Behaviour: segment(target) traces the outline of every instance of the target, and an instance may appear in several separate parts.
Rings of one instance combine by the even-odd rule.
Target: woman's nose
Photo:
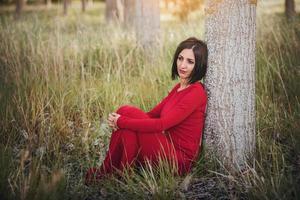
[[[183,68],[186,67],[186,62],[184,60],[179,63],[179,67]]]

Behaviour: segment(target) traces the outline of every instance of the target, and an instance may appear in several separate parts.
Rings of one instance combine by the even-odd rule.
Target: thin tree
[[[23,9],[25,2],[24,0],[15,0],[16,7],[15,14],[15,19],[19,19],[21,15],[21,13]]]
[[[124,6],[125,0],[115,0],[117,1],[116,3],[118,16],[118,20],[123,23],[124,21]]]
[[[63,14],[66,16],[68,13],[68,9],[70,2],[70,0],[63,0]]]
[[[136,14],[136,1],[138,0],[124,0],[124,21],[125,27],[129,29],[129,28],[133,28],[135,24]]]
[[[205,139],[206,145],[210,152],[214,153],[224,166],[231,170],[235,171],[245,167],[247,161],[252,158],[255,147],[255,53],[256,31],[256,0],[211,0],[206,6],[206,21],[205,25],[206,31],[206,38],[209,50],[208,69],[205,80],[205,84],[208,92],[208,101],[206,122],[205,129]]]
[[[125,0],[125,8],[124,12],[125,18],[125,23],[127,28],[131,28],[135,31],[138,44],[145,50],[145,54],[149,60],[154,56],[156,51],[157,53],[157,48],[159,43],[160,33],[160,17],[159,0]]]
[[[53,5],[52,4],[51,0],[44,0],[44,2],[47,8],[49,8]]]
[[[295,5],[295,1],[293,0],[285,0],[285,14],[286,16],[289,20],[294,18],[296,16]]]
[[[86,10],[86,8],[87,0],[81,0],[82,8],[82,12],[85,12]]]
[[[152,49],[156,46],[159,39],[160,31],[160,15],[159,4],[159,0],[138,0],[136,3],[136,16],[135,23],[136,21],[135,27],[136,25],[137,38],[140,45],[145,49]]]
[[[106,0],[106,21],[109,22],[113,22],[118,21],[123,22],[124,20],[124,16],[123,12],[124,8],[124,0]]]

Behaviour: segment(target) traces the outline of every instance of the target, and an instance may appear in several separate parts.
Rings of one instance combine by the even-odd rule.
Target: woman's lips
[[[179,71],[181,74],[185,74],[186,72],[182,70],[180,70]]]

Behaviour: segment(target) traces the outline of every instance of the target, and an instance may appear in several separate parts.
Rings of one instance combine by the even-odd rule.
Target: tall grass
[[[103,160],[109,142],[110,132],[106,122],[107,115],[123,104],[133,104],[147,111],[164,97],[174,84],[170,79],[170,69],[172,56],[178,42],[191,35],[203,37],[202,21],[182,25],[174,24],[163,24],[163,43],[155,62],[148,64],[136,43],[134,35],[124,31],[118,26],[104,24],[95,15],[95,10],[79,16],[75,11],[66,18],[57,16],[55,12],[33,14],[29,13],[21,22],[14,22],[9,15],[1,15],[0,48],[0,91],[1,157],[0,164],[1,168],[0,177],[0,198],[9,199],[17,198],[22,199],[62,199],[66,197],[81,199],[95,195],[101,187],[100,194],[103,198],[142,198],[167,199],[184,198],[181,187],[183,183],[187,189],[191,182],[189,176],[184,179],[172,175],[172,170],[163,163],[156,169],[148,168],[131,172],[122,179],[109,179],[98,187],[91,189],[84,187],[82,179],[86,169],[91,166],[99,166]],[[218,173],[219,165],[215,161],[199,159],[195,166],[193,173],[193,177],[223,177],[223,183],[231,181],[239,194],[233,194],[238,197],[243,193],[247,198],[279,199],[298,198],[300,158],[299,140],[299,100],[300,30],[299,23],[285,23],[280,16],[273,16],[274,21],[266,17],[259,21],[259,28],[257,40],[257,58],[256,95],[257,127],[256,166],[239,175],[222,174]],[[232,195],[225,183],[228,197]]]
[[[257,198],[262,197],[265,199],[299,199],[300,178],[300,161],[299,112],[300,104],[299,99],[300,89],[299,91],[300,60],[298,55],[300,55],[300,34],[299,17],[295,22],[288,23],[282,15],[278,14],[267,20],[261,18],[259,22],[260,28],[258,32],[257,51],[257,65],[256,92],[257,106],[256,110],[257,114],[257,128],[256,175],[255,192],[251,194]]]

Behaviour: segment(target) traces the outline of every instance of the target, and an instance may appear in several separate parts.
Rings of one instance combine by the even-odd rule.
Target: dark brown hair
[[[190,37],[179,44],[175,52],[173,59],[172,69],[172,73],[171,76],[173,80],[177,77],[179,76],[177,69],[177,61],[178,57],[182,50],[187,49],[192,49],[195,57],[195,65],[193,70],[190,75],[189,79],[189,83],[191,84],[202,79],[205,75],[206,74],[207,66],[208,52],[207,45],[205,42],[198,39],[194,37]]]

